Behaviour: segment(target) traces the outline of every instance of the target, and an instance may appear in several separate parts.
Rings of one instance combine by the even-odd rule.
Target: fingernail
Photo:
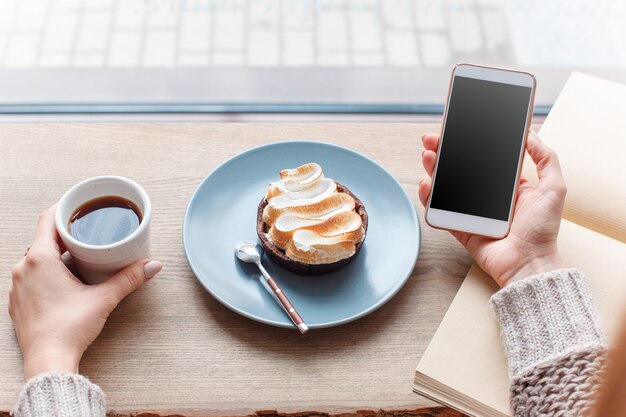
[[[163,266],[160,261],[151,260],[144,265],[144,272],[146,279],[150,279],[160,272],[162,270]]]

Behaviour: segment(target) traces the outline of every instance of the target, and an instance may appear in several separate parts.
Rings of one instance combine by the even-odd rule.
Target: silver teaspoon
[[[235,246],[235,255],[242,261],[256,264],[260,270],[267,283],[276,296],[282,307],[302,334],[306,333],[309,329],[288,298],[275,281],[271,277],[263,266],[261,262],[263,251],[262,247],[254,242],[248,241],[240,241]]]

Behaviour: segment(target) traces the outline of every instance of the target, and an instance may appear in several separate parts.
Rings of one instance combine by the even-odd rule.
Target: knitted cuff
[[[577,349],[605,344],[606,340],[584,281],[584,275],[577,269],[562,269],[529,277],[505,287],[491,297],[491,302],[499,318],[501,330],[501,337],[508,359],[510,376],[518,375],[528,367]]]
[[[49,372],[40,374],[32,378],[26,383],[21,392],[16,406],[13,412],[14,417],[72,416],[81,417],[104,417],[106,413],[105,395],[100,387],[90,382],[86,377],[76,374],[65,372]]]

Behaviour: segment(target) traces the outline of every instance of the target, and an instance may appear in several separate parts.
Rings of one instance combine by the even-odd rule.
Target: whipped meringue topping
[[[336,183],[331,178],[325,178],[321,167],[315,163],[309,163],[294,169],[280,171],[281,180],[270,184],[266,197],[267,204],[263,212],[263,221],[269,227],[268,238],[291,259],[308,264],[317,264],[332,263],[353,256],[356,250],[355,245],[365,239],[365,232],[360,215],[355,212],[355,200],[350,194],[338,192]]]

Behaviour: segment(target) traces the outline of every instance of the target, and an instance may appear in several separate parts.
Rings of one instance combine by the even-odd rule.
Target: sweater
[[[104,417],[106,413],[106,407],[105,396],[100,387],[92,383],[84,376],[67,372],[49,372],[40,374],[30,379],[25,385],[20,393],[18,402],[12,414],[17,417]]]
[[[565,417],[588,416],[601,377],[606,349],[606,341],[586,287],[583,274],[575,269],[563,269],[525,278],[502,289],[492,296],[491,301],[500,322],[502,342],[507,355],[511,384],[511,409],[515,417]],[[42,417],[46,416],[73,417],[105,416],[105,396],[100,388],[81,375],[62,372],[52,372],[38,375],[27,382],[21,393],[14,411],[14,417]]]
[[[607,343],[581,272],[575,269],[562,269],[529,277],[505,287],[492,296],[491,301],[500,321],[501,337],[509,365],[511,409],[515,417],[548,416],[562,417],[591,416],[591,409],[602,374],[607,348]]]

